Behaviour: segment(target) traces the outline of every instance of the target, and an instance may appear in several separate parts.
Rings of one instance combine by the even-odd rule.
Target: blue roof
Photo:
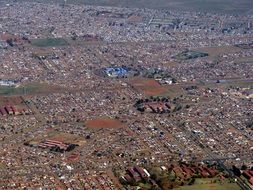
[[[106,69],[106,73],[111,75],[114,74],[118,76],[122,76],[126,75],[128,71],[124,68],[120,67],[109,67],[107,68]]]

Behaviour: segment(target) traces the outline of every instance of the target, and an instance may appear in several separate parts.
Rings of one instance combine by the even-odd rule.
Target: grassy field
[[[100,41],[87,41],[83,39],[72,40],[71,38],[46,38],[44,39],[32,39],[31,41],[31,45],[34,46],[43,48],[50,47],[69,46],[67,45],[74,46],[78,46],[93,45],[97,45],[104,42]]]
[[[12,96],[28,94],[26,95],[35,94],[54,92],[59,90],[63,90],[59,87],[53,86],[51,86],[47,84],[30,84],[23,87],[10,87],[0,86],[0,96]]]
[[[67,0],[67,3],[80,4],[94,5],[105,6],[130,7],[146,8],[161,9],[183,10],[190,11],[213,11],[218,12],[241,13],[247,13],[252,12],[253,2],[252,0],[215,0],[91,0]],[[32,1],[52,3],[63,3],[63,0],[21,0],[24,1]]]
[[[49,38],[45,39],[35,39],[31,41],[31,44],[38,47],[48,47],[59,46],[63,46],[68,45],[68,43],[65,39],[59,38]]]
[[[24,94],[24,93],[26,90],[26,93],[36,92],[34,91],[38,90],[38,87],[34,86],[29,86],[25,88],[25,90],[24,89],[23,87],[16,87],[18,88],[12,87],[6,87],[0,86],[0,95],[4,96],[13,95],[20,95]]]
[[[237,184],[233,183],[226,182],[222,183],[216,182],[218,183],[210,183],[210,179],[196,179],[196,181],[194,185],[188,186],[184,186],[176,189],[179,190],[240,190],[240,188]]]
[[[181,53],[180,53],[173,57],[176,59],[183,60],[194,59],[204,57],[209,56],[209,54],[205,52],[193,51],[185,51]]]

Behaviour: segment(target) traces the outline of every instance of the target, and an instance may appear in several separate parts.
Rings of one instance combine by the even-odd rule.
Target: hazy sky
[[[230,13],[244,13],[253,14],[253,0],[67,0],[67,3],[82,4],[96,5],[107,6],[133,7],[143,8],[144,7],[148,8],[176,10],[195,11],[214,11]],[[20,1],[37,1],[47,3],[58,2],[56,3],[64,2],[64,0],[17,0]]]

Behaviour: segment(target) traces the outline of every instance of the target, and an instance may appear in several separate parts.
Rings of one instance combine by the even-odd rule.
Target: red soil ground
[[[86,126],[89,128],[119,128],[123,127],[123,125],[119,120],[107,118],[100,118],[98,119],[90,120],[85,123],[85,127]]]
[[[150,96],[154,96],[164,94],[167,92],[167,89],[159,84],[156,80],[152,79],[146,79],[140,78],[138,79],[134,79],[131,81],[130,82],[133,87],[138,91],[144,93],[146,95]]]

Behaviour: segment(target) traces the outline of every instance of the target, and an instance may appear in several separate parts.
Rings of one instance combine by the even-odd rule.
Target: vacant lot
[[[123,127],[122,121],[121,123],[119,120],[108,118],[97,118],[99,119],[95,119],[87,121],[85,124],[86,127],[91,128],[99,129],[104,128],[119,128]]]

